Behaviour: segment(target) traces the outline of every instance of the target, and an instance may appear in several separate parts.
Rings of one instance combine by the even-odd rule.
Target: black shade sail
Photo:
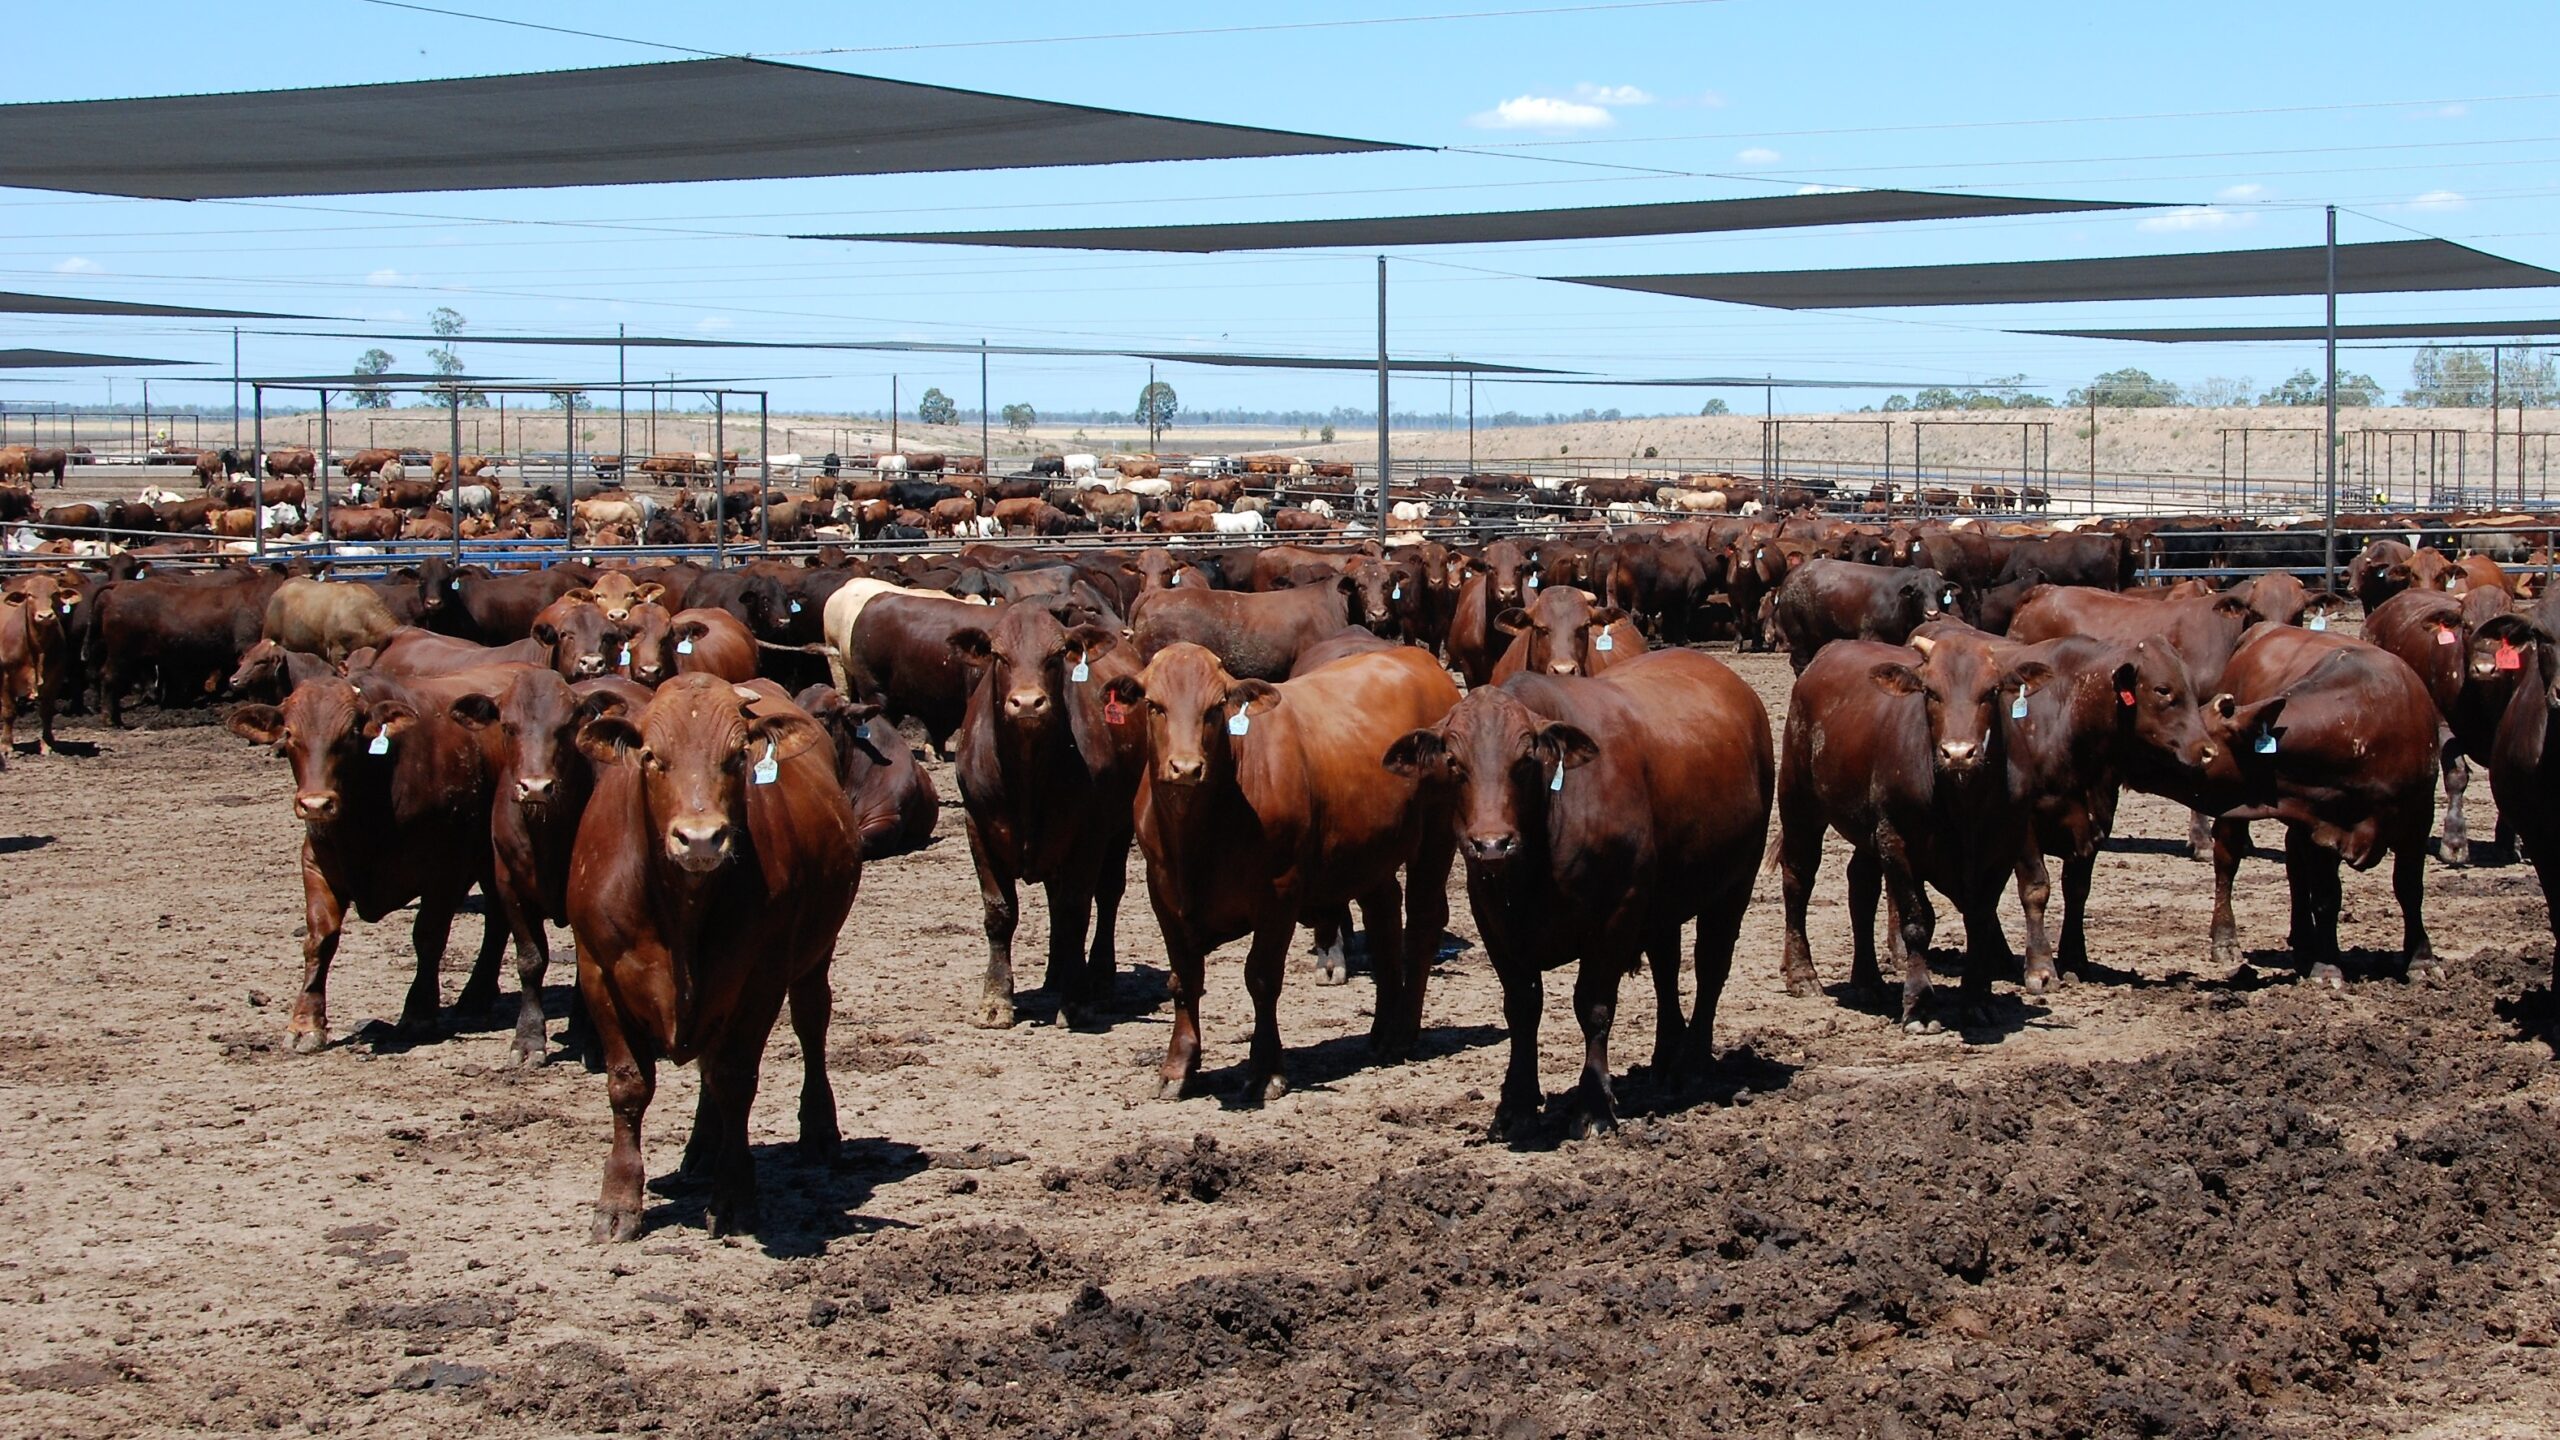
[[[198,363],[45,349],[0,349],[0,369],[37,369],[188,365]]]
[[[1268,354],[920,341],[776,341],[674,336],[476,335],[452,337],[429,334],[365,334],[353,332],[306,332],[323,337],[401,342],[465,341],[469,343],[637,349],[651,348],[852,351],[1008,356],[1137,358],[1165,362],[1255,368],[1376,370],[1376,357],[1309,357]],[[1541,375],[1571,373],[1540,368],[1452,358],[1390,359],[1390,370],[1423,373],[1467,373]]]
[[[2039,336],[2167,343],[2216,343],[2278,341],[2322,341],[2328,332],[2322,325],[2286,325],[2165,328],[2020,330],[2008,333]],[[2435,339],[2560,336],[2560,319],[2513,321],[2445,321],[2342,324],[2335,330],[2339,340]]]
[[[294,320],[307,321],[325,317],[303,315],[47,295],[0,291],[0,312],[55,315]]]
[[[1776,272],[1548,277],[1581,284],[1784,309],[1926,306],[2244,297],[2325,293],[2325,247],[2309,247],[2103,258]],[[2560,285],[2560,274],[2442,240],[2418,239],[2338,247],[2338,288],[2341,293],[2502,289]]]
[[[1563,378],[1538,382],[1543,384],[1627,387],[1860,389],[1897,391],[1938,387],[1987,391],[2037,389],[2041,387],[2019,383],[1985,383],[1971,381],[1834,379],[1799,377],[1702,376],[1657,378]]]
[[[1765,197],[1500,212],[1211,224],[992,231],[828,234],[794,238],[1032,248],[1191,253],[1324,247],[1367,248],[1416,245],[1483,244],[1703,233],[1899,221],[1956,219],[2150,207],[2152,202],[2058,200],[1887,190],[1865,190]]]
[[[287,387],[369,389],[430,387],[435,388],[457,387],[467,390],[476,385],[517,383],[509,377],[394,372],[378,374],[344,374],[243,377],[241,383]],[[228,383],[228,377],[206,377],[218,383]],[[560,389],[575,389],[584,387],[564,382]]]
[[[0,186],[181,200],[186,199],[484,190],[836,175],[866,175],[1399,150],[1414,147],[1061,104],[737,57],[552,72],[354,86],[0,106]]]

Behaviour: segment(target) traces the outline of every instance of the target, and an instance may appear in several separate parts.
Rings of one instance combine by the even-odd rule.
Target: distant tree
[[[2128,367],[2098,375],[2086,388],[2076,388],[2069,392],[2067,403],[2075,408],[2093,404],[2121,408],[2151,408],[2173,406],[2183,403],[2182,391],[2175,383],[2159,379],[2138,368]]]
[[[1319,434],[1321,443],[1329,445],[1335,443],[1336,437],[1336,431],[1334,425],[1326,424],[1321,427]]]
[[[2188,392],[2188,399],[2195,405],[2210,408],[2222,408],[2248,404],[2252,382],[2249,377],[2232,377],[2210,376],[2196,383]]]
[[[1913,408],[1910,397],[1897,393],[1887,397],[1882,406],[1883,411],[1890,413],[1906,412]]]
[[[1728,403],[1720,397],[1708,399],[1698,413],[1702,416],[1723,416],[1731,413]]]
[[[1963,408],[1963,399],[1956,390],[1941,385],[1920,389],[1913,398],[1913,408],[1924,411],[1950,410]]]
[[[929,388],[917,403],[917,417],[920,423],[931,425],[951,425],[957,422],[957,407],[954,401],[937,388]]]
[[[2298,370],[2283,383],[2259,396],[2256,404],[2269,407],[2317,407],[2325,404],[2321,376],[2308,368]],[[2342,407],[2369,407],[2383,400],[2383,388],[2370,375],[2342,372],[2339,378],[2339,402]]]
[[[366,350],[352,366],[352,373],[359,375],[382,375],[390,372],[396,359],[388,352],[377,347]],[[352,391],[352,403],[359,409],[387,409],[393,404],[389,390],[375,387],[363,387]]]
[[[548,402],[551,409],[566,411],[573,400],[581,408],[587,407],[589,402],[585,392],[581,390],[553,392]]]
[[[1142,387],[1133,418],[1148,429],[1150,446],[1155,444],[1164,430],[1170,427],[1178,410],[1178,398],[1173,387],[1168,383],[1157,381]]]
[[[1658,451],[1656,446],[1648,445],[1642,449],[1642,458],[1649,459],[1658,458]]]
[[[1009,431],[1019,434],[1026,434],[1037,422],[1037,412],[1028,402],[1004,405],[1000,413]]]
[[[431,347],[425,352],[431,367],[438,376],[457,377],[464,373],[465,367],[454,344],[455,337],[460,336],[467,322],[465,317],[451,308],[439,306],[429,315],[429,324],[434,333],[447,341],[443,345]],[[486,393],[467,388],[461,391],[461,404],[467,408],[487,408],[490,403]],[[427,392],[429,399],[441,399],[444,391]]]

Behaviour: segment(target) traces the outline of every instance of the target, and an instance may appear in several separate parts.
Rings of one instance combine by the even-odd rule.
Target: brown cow
[[[1656,1074],[1700,1075],[1711,1062],[1714,1018],[1765,841],[1773,797],[1773,745],[1766,711],[1748,686],[1723,665],[1693,651],[1670,651],[1633,659],[1594,679],[1530,675],[1468,694],[1442,722],[1399,739],[1384,755],[1385,768],[1451,792],[1455,839],[1468,865],[1470,903],[1501,983],[1512,1048],[1493,1127],[1503,1137],[1534,1121],[1542,1101],[1536,1059],[1544,972],[1580,959],[1574,999],[1587,1053],[1567,1122],[1574,1132],[1615,1124],[1607,1051],[1621,978],[1649,956],[1658,1000],[1653,1063]],[[1680,999],[1680,929],[1694,919],[1695,1013],[1684,1017]]]
[[[2431,823],[2439,715],[2422,681],[2406,664],[2383,650],[2345,636],[2260,626],[2233,652],[2216,701],[2220,732],[2237,755],[2242,779],[2234,793],[2217,801],[2213,832],[2216,881],[2212,936],[2215,963],[2237,968],[2242,962],[2231,906],[2231,888],[2254,819],[2284,822],[2294,958],[2314,984],[2343,987],[2336,930],[2341,902],[2339,863],[2365,870],[2391,855],[2393,890],[2404,922],[2403,960],[2410,972],[2431,971],[2438,965],[2423,923],[2424,852]]]
[[[739,684],[757,677],[759,645],[747,626],[726,610],[699,608],[668,614],[661,605],[645,604],[631,610],[628,634],[622,645],[621,673],[641,684],[654,687],[670,677],[687,674],[712,674]]]
[[[591,1231],[595,1241],[627,1241],[639,1235],[645,1197],[640,1131],[660,1061],[701,1061],[701,1097],[687,1160],[711,1176],[707,1221],[713,1234],[734,1233],[753,1224],[757,1185],[746,1132],[762,1054],[786,996],[803,1063],[799,1143],[812,1157],[832,1157],[841,1141],[827,1072],[828,965],[860,879],[861,847],[824,728],[770,686],[736,687],[708,674],[670,680],[638,716],[599,715],[582,729],[578,743],[599,772],[573,851],[567,902],[579,955],[580,986],[607,1073],[615,1132]]]
[[[2448,865],[2464,865],[2470,857],[2464,811],[2471,759],[2487,765],[2501,724],[2522,673],[2521,648],[2513,641],[2513,626],[2489,626],[2489,621],[2512,611],[2504,590],[2491,587],[2457,597],[2432,589],[2409,589],[2394,596],[2364,618],[2363,639],[2396,656],[2419,676],[2439,712],[2442,727],[2439,762],[2446,805],[2439,854]],[[2512,823],[2501,820],[2500,833]]]
[[[1018,883],[1042,885],[1049,910],[1046,986],[1068,1024],[1086,1020],[1110,1001],[1115,964],[1117,919],[1133,832],[1132,803],[1143,762],[1143,731],[1105,691],[1112,682],[1138,673],[1135,657],[1113,632],[1091,623],[1069,628],[1044,604],[1010,604],[987,625],[954,630],[948,642],[974,671],[959,740],[957,773],[983,904],[989,959],[973,1023],[1001,1029],[1015,1020],[1012,943],[1019,915]]]
[[[1172,644],[1187,643],[1202,646],[1218,657],[1228,674],[1241,679],[1279,680],[1288,676],[1299,651],[1351,625],[1350,600],[1342,583],[1257,594],[1176,587],[1142,595],[1131,608],[1131,635],[1142,663],[1150,662]]]
[[[794,701],[827,728],[836,745],[838,779],[853,809],[865,861],[884,859],[919,851],[931,842],[941,803],[929,772],[917,763],[912,749],[885,723],[877,724],[879,708],[849,701],[829,684],[813,684],[796,696]]]
[[[385,466],[399,463],[401,452],[395,449],[377,448],[365,448],[343,460],[340,467],[343,475],[352,480],[378,476]]]
[[[229,693],[242,698],[280,704],[292,689],[306,681],[329,677],[340,672],[318,656],[287,649],[271,640],[260,640],[244,656],[225,684]]]
[[[1500,651],[1494,619],[1507,610],[1525,607],[1534,601],[1544,579],[1539,557],[1514,540],[1502,539],[1487,545],[1479,563],[1483,570],[1460,584],[1456,592],[1446,640],[1447,658],[1472,688],[1489,682]]]
[[[1818,557],[1792,569],[1771,598],[1771,617],[1799,675],[1826,644],[1851,639],[1901,645],[1917,628],[1941,617],[1958,599],[1956,584],[1933,568],[1901,568]]]
[[[264,458],[265,475],[271,480],[283,480],[289,476],[307,481],[317,479],[318,465],[316,453],[308,448],[288,448],[268,452]],[[268,497],[268,503],[278,503],[272,490]],[[301,503],[297,500],[286,503]]]
[[[123,693],[147,675],[155,678],[155,701],[164,708],[200,702],[233,671],[260,637],[266,603],[283,578],[272,572],[241,568],[225,570],[209,577],[154,577],[122,581],[104,587],[94,599],[93,642],[102,711],[109,727],[121,727]]]
[[[2493,793],[2500,811],[2515,826],[2525,855],[2534,863],[2555,938],[2552,993],[2560,993],[2560,599],[2546,598],[2530,616],[2517,614],[2481,626],[2504,650],[2496,653],[2514,666],[2514,693],[2499,723],[2488,762]],[[2560,1012],[2544,1029],[2545,1039],[2560,1039]]]
[[[246,740],[273,746],[292,763],[294,778],[293,812],[305,827],[301,851],[306,912],[303,983],[292,1008],[287,1031],[294,1051],[314,1052],[327,1044],[326,982],[348,909],[374,923],[415,901],[415,970],[400,1021],[401,1033],[414,1037],[433,1031],[438,1007],[438,972],[452,920],[471,887],[490,881],[489,778],[475,737],[443,716],[452,696],[427,687],[456,682],[400,681],[372,673],[353,683],[331,677],[300,686],[279,706],[241,705],[228,718],[229,729]],[[476,972],[493,967],[506,934],[503,919],[492,906]]]
[[[59,749],[52,729],[56,705],[69,686],[73,654],[65,629],[81,600],[78,586],[51,575],[33,574],[12,579],[0,594],[0,769],[15,747],[16,716],[22,703],[32,702],[39,718],[38,751]]]
[[[430,466],[433,479],[439,486],[448,479],[453,466],[453,459],[450,452],[437,452],[432,456]],[[487,471],[491,463],[488,457],[467,454],[462,457],[460,472],[465,479],[480,476]]]
[[[1618,607],[1593,605],[1586,593],[1570,585],[1542,589],[1528,610],[1512,609],[1497,617],[1496,627],[1513,638],[1492,671],[1491,683],[1498,685],[1521,673],[1596,676],[1648,650],[1636,625]]]
[[[1244,1090],[1249,1100],[1274,1099],[1286,1090],[1276,1008],[1290,942],[1302,917],[1317,918],[1359,901],[1379,984],[1370,1041],[1385,1056],[1408,1054],[1419,1038],[1425,982],[1447,914],[1446,880],[1453,849],[1445,799],[1407,778],[1380,773],[1379,760],[1401,736],[1438,723],[1458,699],[1448,674],[1411,646],[1354,655],[1278,685],[1233,676],[1203,647],[1179,643],[1154,656],[1140,675],[1110,681],[1104,696],[1145,729],[1148,757],[1135,809],[1137,837],[1146,857],[1150,896],[1166,941],[1176,1016],[1159,1078],[1162,1094],[1177,1097],[1200,1066],[1199,999],[1207,950],[1240,936],[1253,936],[1245,971],[1256,1019]]]
[[[351,651],[384,646],[401,626],[379,593],[364,585],[304,578],[287,579],[268,600],[263,617],[261,636],[292,650],[317,655],[332,667],[342,667]]]
[[[614,671],[616,654],[626,647],[626,630],[608,619],[601,607],[590,600],[572,599],[565,595],[542,609],[531,626],[531,638],[548,647],[550,664],[564,679],[575,681],[601,676]]]
[[[892,723],[911,716],[921,721],[938,756],[948,759],[950,738],[963,722],[972,675],[949,642],[953,633],[993,622],[993,610],[940,593],[903,590],[887,581],[863,579],[848,582],[827,599],[822,616],[827,642],[844,664],[844,681],[837,687],[856,701],[880,704]]]
[[[1872,992],[1884,988],[1874,948],[1875,903],[1880,886],[1889,900],[1888,951],[1904,972],[1899,1019],[1914,1033],[1938,1029],[1927,953],[1936,920],[1925,886],[1950,896],[1967,922],[1968,952],[1963,986],[1968,1009],[1988,1001],[1999,894],[2026,845],[2030,811],[2010,787],[2006,713],[2026,677],[2005,668],[1986,635],[1915,636],[1910,648],[1847,639],[1824,647],[1797,677],[1788,708],[1778,794],[1786,934],[1783,973],[1790,994],[1809,994],[1816,979],[1804,921],[1826,829],[1835,830],[1853,848],[1848,871],[1853,985]],[[2041,894],[2029,892],[2026,909],[2030,969],[2050,971]]]
[[[444,675],[491,665],[520,664],[550,667],[553,647],[531,637],[496,648],[416,627],[398,629],[376,652],[352,651],[347,660],[348,671],[373,670],[392,676],[422,677]]]

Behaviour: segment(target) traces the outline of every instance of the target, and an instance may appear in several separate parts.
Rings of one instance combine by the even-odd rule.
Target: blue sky
[[[2318,299],[1790,314],[1539,282],[1536,274],[1815,267],[2016,259],[2317,243],[2323,202],[2341,203],[2346,242],[2436,234],[2537,263],[2560,266],[2560,5],[2497,4],[2414,24],[2406,4],[2242,5],[2157,0],[2147,6],[1680,3],[1507,15],[1538,0],[1400,0],[1245,7],[1132,1],[1112,6],[436,2],[457,9],[730,53],[806,54],[798,63],[1059,100],[1454,148],[1424,153],[891,177],[189,205],[0,190],[0,288],[306,311],[414,328],[438,304],[465,312],[474,332],[665,332],[748,338],[890,338],[1223,347],[1363,355],[1373,346],[1374,263],[1365,255],[1163,257],[1011,254],[789,240],[792,231],[1289,218],[1786,194],[1804,185],[1880,185],[2188,202],[2172,212],[1399,252],[1391,267],[1394,349],[1626,375],[1738,372],[1956,382],[2019,372],[2056,392],[2123,363],[2175,377],[2251,376],[2262,389],[2318,357],[2316,347],[2159,347],[2011,337],[2000,328],[2073,323],[2316,322]],[[11,101],[412,79],[677,59],[669,50],[339,0],[265,0],[254,6],[116,0],[13,14]],[[777,407],[879,407],[891,373],[976,401],[975,359],[661,351],[635,358],[634,372],[775,377]],[[229,335],[151,322],[8,317],[7,342],[228,362]],[[1133,361],[1000,360],[991,398],[1059,409],[1128,404],[1144,376]],[[1369,376],[1169,370],[1189,407],[1370,405]],[[2345,320],[2560,316],[2560,294],[2349,297]],[[1694,393],[1502,384],[1480,390],[1479,409],[1695,409]],[[479,345],[464,352],[481,373],[610,379],[612,355]],[[362,342],[252,336],[251,373],[343,369]],[[0,390],[0,397],[103,399],[103,376]],[[710,232],[668,235],[546,225],[602,218]],[[2389,351],[2347,361],[2398,387],[2408,357]],[[1401,383],[1396,408],[1439,408],[1448,387]],[[1800,391],[1795,409],[1854,407],[1872,394]],[[155,380],[155,394],[215,401],[216,389]],[[2447,52],[2427,42],[2434,22],[2463,32]],[[1466,11],[1476,18],[1331,24]]]

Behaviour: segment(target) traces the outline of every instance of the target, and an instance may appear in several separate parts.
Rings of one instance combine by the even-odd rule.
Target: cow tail
[[[823,646],[826,656],[833,684],[839,693],[851,699],[852,695],[847,660],[843,652],[830,643]]]

